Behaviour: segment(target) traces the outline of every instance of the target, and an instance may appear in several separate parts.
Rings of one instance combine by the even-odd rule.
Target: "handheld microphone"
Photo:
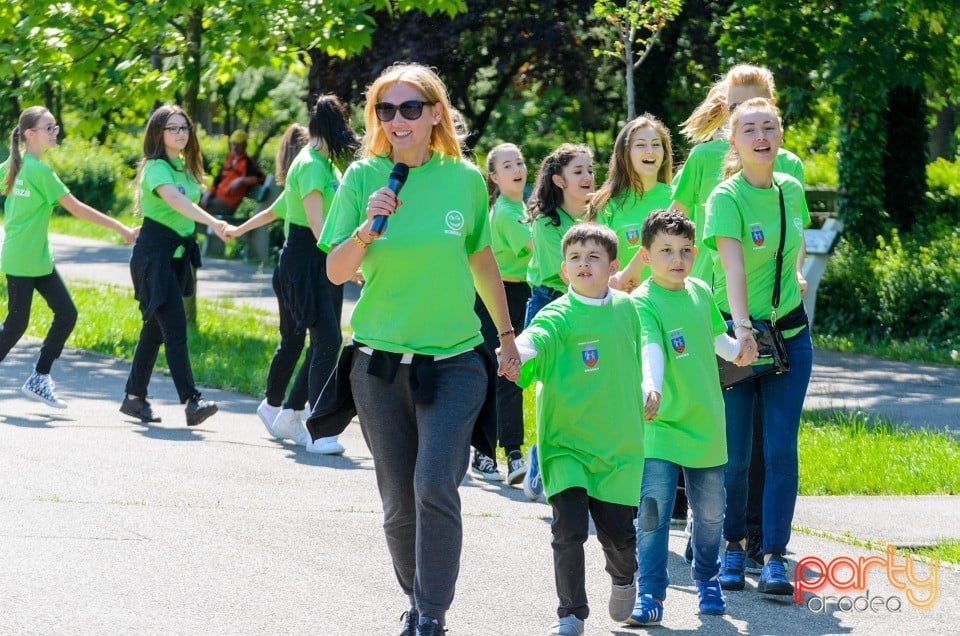
[[[409,168],[406,164],[398,162],[394,166],[388,178],[386,186],[389,189],[396,195],[398,195],[408,176]],[[371,225],[371,232],[379,236],[386,230],[388,218],[388,215],[376,215]]]

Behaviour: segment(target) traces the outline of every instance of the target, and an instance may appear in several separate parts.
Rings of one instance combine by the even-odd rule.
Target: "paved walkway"
[[[37,357],[38,343],[25,340],[0,366],[0,545],[0,634],[200,633],[205,634],[392,634],[405,602],[394,581],[381,531],[382,515],[370,457],[355,423],[341,436],[347,453],[337,458],[319,457],[269,438],[254,413],[258,398],[210,389],[204,393],[222,404],[222,412],[197,429],[187,429],[169,378],[156,376],[151,388],[162,423],[147,427],[116,412],[129,364],[85,352],[67,351],[55,368],[58,392],[71,406],[62,412],[25,399],[17,390]],[[545,633],[555,608],[547,505],[525,501],[519,489],[467,479],[462,490],[465,529],[462,567],[455,604],[448,616],[450,635],[515,636]],[[839,634],[953,634],[960,615],[960,570],[939,568],[938,601],[930,611],[919,611],[875,568],[868,577],[870,598],[899,599],[901,610],[857,611],[829,606],[824,613],[808,593],[802,605],[762,598],[749,578],[747,591],[728,594],[729,614],[723,617],[699,617],[688,571],[678,556],[685,540],[677,529],[670,538],[673,585],[669,588],[664,625],[676,633]],[[840,498],[800,498],[796,526],[899,545],[960,536],[960,498]],[[598,544],[592,538],[588,545],[588,591],[593,607],[587,635],[643,633],[615,625],[605,614],[608,585]],[[814,556],[825,560],[879,554],[813,533],[795,532],[791,560]],[[221,278],[229,289],[241,285],[249,298],[267,298],[253,289],[248,277]],[[105,265],[107,248],[80,244],[76,255],[90,249]],[[72,265],[58,240],[55,248],[64,275]],[[916,565],[916,575],[926,576],[926,566]],[[832,587],[823,594],[842,595]]]

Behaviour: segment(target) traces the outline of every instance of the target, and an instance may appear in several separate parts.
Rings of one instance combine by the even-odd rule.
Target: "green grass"
[[[915,548],[911,551],[925,557],[933,557],[937,558],[942,562],[948,562],[960,565],[960,539],[943,539],[933,546],[927,546]]]
[[[122,243],[120,237],[114,231],[75,217],[70,214],[56,214],[51,217],[49,232],[105,241],[118,244]],[[114,217],[120,222],[130,227],[142,225],[143,217],[135,217],[128,212]]]
[[[842,336],[824,335],[815,333],[813,339],[815,347],[840,352],[866,354],[889,360],[909,362],[924,362],[960,366],[960,346],[945,346],[941,343],[932,342],[924,338],[913,338],[905,341],[897,340],[891,340],[880,343],[868,343],[852,336]]]

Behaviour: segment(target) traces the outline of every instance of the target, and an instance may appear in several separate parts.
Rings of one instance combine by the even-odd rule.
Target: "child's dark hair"
[[[332,159],[340,159],[354,155],[360,146],[360,140],[349,126],[346,110],[340,100],[332,94],[318,96],[311,110],[309,125],[309,134],[312,139],[322,139],[326,145]]]
[[[556,175],[561,175],[563,168],[571,162],[578,155],[585,154],[592,158],[593,154],[588,146],[578,144],[564,143],[544,158],[540,166],[531,195],[526,205],[527,221],[531,223],[541,216],[546,216],[554,226],[560,226],[560,218],[557,209],[563,204],[563,189],[555,184],[552,177]]]
[[[685,238],[695,241],[695,224],[690,218],[678,211],[665,209],[652,210],[642,225],[641,232],[641,240],[644,247],[649,249],[657,235],[662,233]]]
[[[164,139],[164,131],[168,121],[173,115],[179,115],[183,117],[189,132],[187,144],[182,152],[185,171],[199,183],[203,185],[204,179],[203,163],[195,125],[187,113],[181,106],[173,104],[164,104],[155,109],[149,118],[145,130],[143,144],[143,154],[138,164],[136,181],[138,184],[147,160],[160,159],[172,164],[167,154]],[[141,201],[142,192],[138,187],[135,201],[134,214],[140,214],[142,210]]]
[[[584,244],[589,241],[595,242],[605,250],[611,261],[616,260],[618,251],[618,240],[614,231],[607,227],[598,223],[590,222],[581,222],[573,225],[565,234],[562,240],[562,251],[565,256],[569,246],[575,244]]]

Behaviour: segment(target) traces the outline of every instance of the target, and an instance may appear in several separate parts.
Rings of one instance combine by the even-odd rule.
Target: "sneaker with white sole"
[[[558,621],[551,626],[548,636],[582,636],[585,628],[584,621],[573,615],[568,615],[558,619]]]
[[[273,430],[272,425],[281,410],[281,407],[271,406],[265,398],[259,405],[257,409],[257,413],[269,434],[275,438],[280,439]]]
[[[335,435],[331,437],[320,437],[316,441],[312,441],[306,445],[306,450],[309,452],[324,455],[340,455],[344,453],[344,448]]]
[[[305,430],[304,426],[297,412],[292,409],[281,409],[274,420],[271,427],[273,432],[273,435],[279,439],[289,439],[295,441],[300,438]]]
[[[523,490],[526,497],[532,501],[536,501],[540,499],[543,494],[543,486],[540,471],[540,465],[538,456],[537,445],[535,444],[528,448],[528,469],[523,481]]]
[[[41,374],[34,371],[23,384],[21,388],[22,393],[28,397],[42,402],[54,408],[63,409],[67,408],[67,403],[59,399],[54,392],[55,384],[49,374]]]
[[[497,468],[495,460],[475,449],[471,467],[472,471],[475,476],[488,481],[501,481],[503,478]]]
[[[527,465],[520,451],[517,450],[509,452],[507,460],[507,482],[511,485],[516,485],[521,483],[526,475],[528,470]]]
[[[663,604],[661,600],[657,599],[650,594],[641,594],[637,599],[631,615],[626,619],[626,623],[633,626],[656,625],[661,623],[663,616]]]

